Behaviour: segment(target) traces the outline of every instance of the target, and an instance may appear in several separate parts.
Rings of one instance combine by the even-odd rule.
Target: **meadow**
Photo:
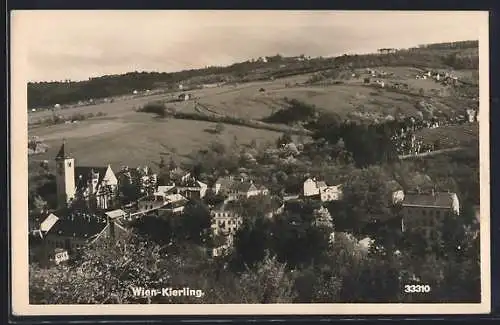
[[[445,126],[433,129],[423,129],[416,133],[416,137],[423,139],[424,143],[434,144],[437,140],[441,148],[466,147],[477,147],[479,144],[479,123],[473,124],[457,125],[449,126]]]
[[[29,133],[39,136],[49,147],[48,152],[34,156],[30,156],[31,160],[49,160],[51,165],[64,137],[66,141],[68,149],[76,160],[76,164],[82,166],[100,166],[109,164],[115,169],[125,165],[131,166],[148,165],[154,168],[154,163],[160,162],[160,156],[172,157],[178,161],[184,161],[193,151],[207,148],[212,142],[220,142],[230,145],[235,139],[238,144],[249,143],[253,138],[259,143],[276,140],[282,133],[226,124],[222,134],[215,134],[211,132],[215,127],[216,123],[200,121],[173,119],[156,119],[145,113],[137,113],[132,117],[125,117],[113,119],[89,120],[76,124],[63,124],[37,128]]]
[[[237,125],[226,124],[223,133],[218,135],[210,131],[214,129],[215,123],[202,121],[175,119],[155,119],[150,115],[135,111],[149,102],[158,101],[169,102],[182,93],[178,91],[170,93],[145,96],[88,106],[76,107],[59,110],[55,113],[68,117],[78,113],[106,113],[105,117],[94,117],[78,123],[29,127],[29,136],[37,135],[51,148],[45,153],[30,157],[36,160],[52,160],[63,138],[67,140],[68,145],[80,165],[99,165],[110,164],[115,168],[125,165],[151,164],[160,160],[160,153],[164,153],[180,159],[186,159],[191,152],[204,148],[214,141],[231,142],[236,136],[238,143],[248,143],[254,139],[258,142],[275,141],[282,133]],[[362,115],[369,118],[376,119],[398,114],[411,115],[418,112],[417,102],[427,98],[419,95],[364,85],[362,77],[337,84],[322,86],[305,84],[313,74],[305,74],[281,79],[261,81],[186,91],[193,97],[189,100],[180,102],[172,102],[165,104],[179,112],[194,113],[216,114],[247,119],[260,120],[285,106],[285,98],[298,100],[314,105],[319,109],[334,112],[347,118]],[[442,87],[438,84],[429,80],[415,80],[414,76],[417,70],[413,68],[385,67],[379,69],[393,74],[392,80],[412,82],[426,82],[427,87]],[[50,117],[54,113],[49,110],[29,113],[29,123],[44,118]],[[452,110],[448,105],[440,104],[438,97],[434,103],[441,111]]]

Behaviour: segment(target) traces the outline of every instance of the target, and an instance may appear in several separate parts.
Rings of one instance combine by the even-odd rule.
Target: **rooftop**
[[[69,154],[65,147],[65,142],[64,140],[55,158],[56,160],[70,158]]]
[[[453,205],[453,196],[457,194],[453,193],[441,192],[436,192],[434,193],[412,193],[406,194],[402,202],[403,206],[423,206],[430,207],[451,208]]]
[[[110,211],[109,211],[105,213],[109,218],[113,219],[118,218],[127,214],[123,211],[124,210],[118,209]]]
[[[92,237],[102,232],[107,225],[106,221],[102,217],[100,220],[92,217],[87,218],[82,216],[78,217],[71,216],[64,219],[59,219],[50,230],[47,234],[51,234],[59,236],[71,237],[83,239],[87,239]]]

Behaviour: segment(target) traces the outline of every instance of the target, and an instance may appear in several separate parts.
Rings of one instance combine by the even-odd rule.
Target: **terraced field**
[[[441,148],[468,147],[477,146],[479,142],[479,129],[478,124],[465,124],[467,125],[446,126],[433,129],[424,129],[417,133],[416,136],[423,139],[425,143],[433,144],[435,141],[439,141]]]

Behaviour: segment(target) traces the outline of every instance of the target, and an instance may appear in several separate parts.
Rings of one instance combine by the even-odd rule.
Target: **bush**
[[[159,117],[166,117],[167,115],[166,108],[164,104],[157,102],[151,102],[153,103],[148,103],[138,110],[138,111],[147,113],[151,113],[155,114]]]

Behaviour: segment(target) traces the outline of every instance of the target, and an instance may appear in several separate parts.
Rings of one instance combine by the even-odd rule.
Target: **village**
[[[270,203],[266,208],[265,217],[271,219],[283,213],[299,213],[304,202],[314,204],[314,223],[331,229],[330,240],[335,242],[336,226],[335,218],[327,207],[329,203],[343,201],[343,184],[329,184],[313,175],[304,179],[300,191],[288,194],[283,190],[273,193],[265,186],[256,182],[244,173],[219,177],[213,182],[208,184],[196,178],[193,173],[177,166],[163,166],[168,172],[161,178],[147,166],[134,168],[124,167],[115,173],[110,166],[91,167],[79,166],[64,141],[55,159],[56,167],[57,209],[48,209],[30,215],[30,256],[32,260],[44,263],[57,264],[67,261],[78,251],[100,240],[112,238],[131,232],[133,222],[145,217],[166,218],[183,218],[185,207],[190,201],[197,200],[204,202],[209,208],[211,224],[210,228],[211,236],[219,238],[217,246],[205,248],[214,259],[231,253],[235,237],[244,220],[250,216],[237,204],[243,200],[266,198]],[[396,188],[388,196],[391,205],[401,207],[401,220],[397,222],[402,232],[416,229],[429,238],[435,235],[432,230],[436,219],[441,220],[449,214],[460,214],[460,202],[457,194],[449,192],[422,191],[418,189],[406,193],[400,188]],[[359,241],[365,249],[369,249],[372,239],[367,237]],[[298,151],[292,142],[282,146],[284,151]]]

